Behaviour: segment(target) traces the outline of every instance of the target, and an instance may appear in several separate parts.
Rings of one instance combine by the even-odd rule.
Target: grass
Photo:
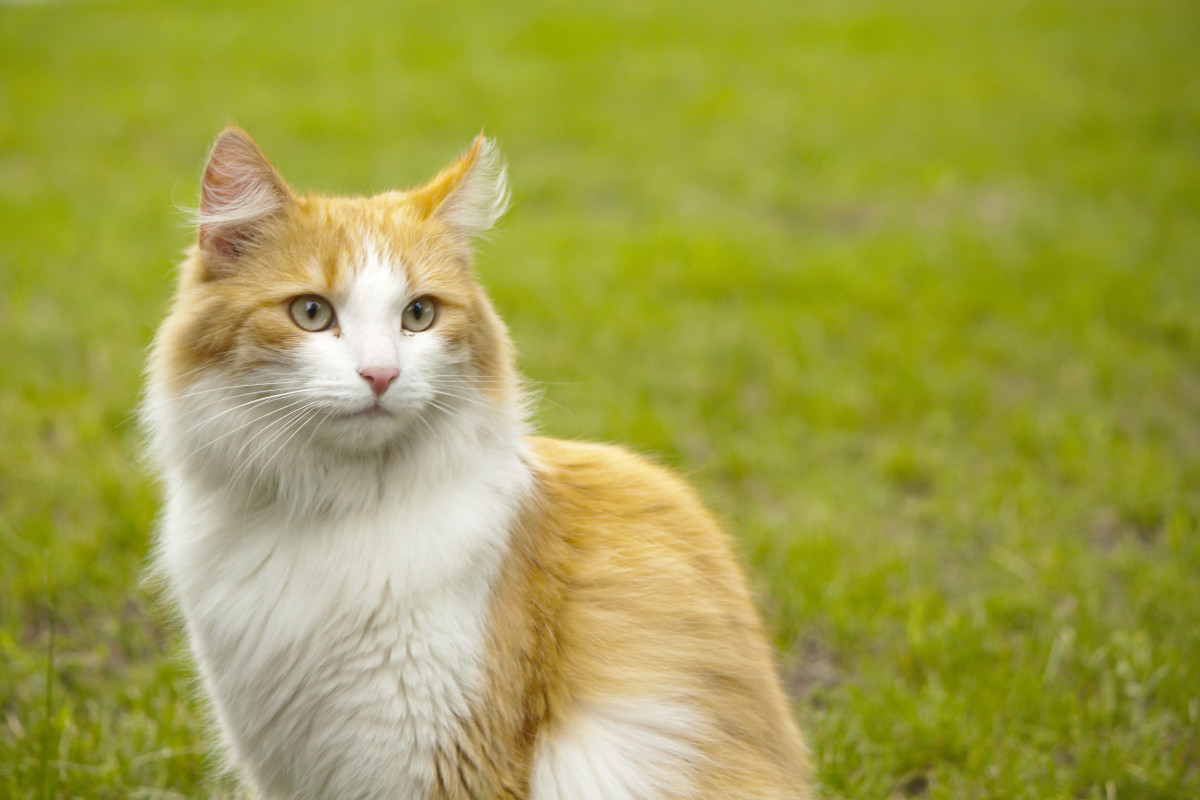
[[[555,435],[627,442],[687,472],[740,538],[828,794],[853,798],[1188,798],[1200,796],[1200,255],[1200,13],[1191,2],[838,2],[726,4],[582,0],[565,13],[551,3],[282,4],[110,2],[0,5],[0,635],[0,797],[225,797],[234,790],[215,774],[187,663],[169,615],[141,582],[157,502],[133,422],[144,350],[165,310],[173,265],[189,237],[176,206],[192,203],[206,146],[228,118],[248,127],[295,186],[360,193],[418,182],[451,159],[481,127],[499,139],[509,159],[517,203],[478,264],[517,340],[525,373],[545,389],[537,424]]]

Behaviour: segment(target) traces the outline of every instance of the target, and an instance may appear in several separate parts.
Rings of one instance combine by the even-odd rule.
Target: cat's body
[[[203,181],[199,243],[186,262],[174,307],[155,344],[145,415],[168,492],[156,563],[176,599],[232,760],[266,798],[531,798],[537,800],[809,797],[807,757],[774,673],[769,651],[728,543],[690,490],[674,476],[623,450],[527,436],[506,332],[469,270],[470,237],[488,228],[504,207],[503,173],[485,140],[424,188],[367,199],[296,198],[243,133],[230,129],[215,145]]]

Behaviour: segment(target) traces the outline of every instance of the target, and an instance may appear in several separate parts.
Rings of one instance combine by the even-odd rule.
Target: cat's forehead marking
[[[363,237],[361,251],[354,260],[350,276],[349,293],[361,302],[370,303],[386,303],[398,295],[402,295],[408,290],[408,280],[405,271],[396,256],[386,247],[368,237]]]

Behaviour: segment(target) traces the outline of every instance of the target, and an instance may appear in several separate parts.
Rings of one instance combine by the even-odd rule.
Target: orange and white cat
[[[531,798],[535,800],[645,800],[673,798],[810,798],[808,755],[783,695],[742,574],[720,529],[682,480],[624,449],[528,436],[508,335],[470,267],[472,238],[491,227],[507,206],[505,171],[490,141],[483,139],[424,187],[365,198],[296,196],[245,133],[231,127],[218,138],[203,173],[197,242],[184,264],[171,311],[155,341],[143,414],[167,493],[155,563],[176,601],[231,761],[264,798]]]

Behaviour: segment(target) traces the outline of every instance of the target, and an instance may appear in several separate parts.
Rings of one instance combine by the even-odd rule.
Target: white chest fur
[[[529,473],[517,451],[476,460],[450,480],[421,482],[420,490],[401,484],[371,509],[349,516],[300,520],[274,517],[271,509],[239,513],[236,504],[219,504],[184,478],[173,482],[158,559],[179,599],[195,654],[235,762],[250,774],[266,798],[420,797],[433,779],[433,753],[465,713],[483,655],[490,590],[505,549],[507,532],[529,482]]]

